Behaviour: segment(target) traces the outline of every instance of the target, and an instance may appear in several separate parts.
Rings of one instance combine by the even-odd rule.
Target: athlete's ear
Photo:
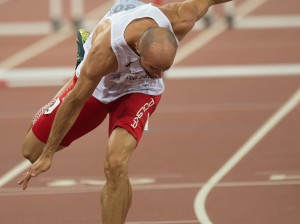
[[[136,51],[138,54],[139,56],[141,52],[140,53],[139,42],[138,40],[136,43],[135,41],[135,47]]]

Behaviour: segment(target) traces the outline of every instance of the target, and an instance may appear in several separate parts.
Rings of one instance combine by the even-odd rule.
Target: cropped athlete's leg
[[[74,77],[72,83],[65,90],[61,95],[57,97],[56,101],[40,112],[35,121],[31,129],[27,134],[25,138],[22,147],[23,156],[32,162],[34,162],[37,160],[41,154],[48,139],[53,121],[54,121],[56,113],[60,106],[63,99],[74,87],[78,78]],[[65,136],[56,151],[58,151],[65,147],[69,146],[73,141],[83,136],[91,131],[101,124],[105,118],[107,114],[107,105],[102,103],[93,97],[90,97],[86,102],[79,115],[75,122],[69,131]]]
[[[32,127],[43,113],[56,101],[57,97],[58,97],[66,91],[69,86],[71,86],[74,78],[73,77],[69,79],[66,84],[63,85],[52,99],[51,101],[39,109],[34,115],[30,122],[29,126],[27,130],[27,134],[31,129]]]
[[[30,130],[27,134],[23,142],[22,146],[22,150],[23,156],[27,159],[32,163],[34,163],[40,156],[44,148],[45,145],[46,144],[41,141],[33,134],[32,130]],[[59,146],[56,151],[58,151],[64,148],[63,146]]]
[[[54,104],[57,98],[62,95],[66,91],[73,85],[74,85],[74,78],[71,78],[56,94],[51,101],[37,111],[31,121],[25,139],[23,140],[22,149],[23,156],[27,159],[32,163],[33,163],[38,159],[42,152],[45,145],[45,143],[40,140],[36,137],[32,131],[32,128],[35,124],[48,109],[50,107]],[[57,151],[63,148],[62,146],[57,149]]]
[[[39,110],[36,113],[32,119],[29,126],[26,137],[25,138],[22,145],[22,150],[23,156],[27,159],[32,163],[33,163],[38,159],[42,152],[44,148],[45,144],[43,141],[39,140],[33,132],[32,129],[33,125],[36,123],[49,107],[53,105],[57,98],[69,91],[68,89],[72,86],[74,86],[75,82],[74,77],[73,77],[68,80],[68,81],[56,94],[53,99]],[[83,60],[84,54],[84,50],[83,45],[87,39],[89,34],[89,33],[82,29],[80,29],[77,34],[77,54],[76,67],[74,68],[77,68],[78,64]],[[58,151],[64,148],[64,146],[59,146],[56,151]]]
[[[126,216],[131,204],[132,198],[132,191],[128,175],[128,162],[132,154],[136,147],[137,142],[135,138],[126,130],[122,128],[116,128],[111,135],[109,139],[106,158],[104,168],[107,181],[102,191],[101,197],[102,211],[102,218],[103,224],[124,224]]]
[[[110,138],[108,143],[107,154],[104,167],[107,180],[101,195],[102,215],[103,224],[123,224],[131,204],[132,196],[132,192],[128,174],[128,166],[129,160],[137,145],[141,138],[144,129],[150,116],[154,111],[160,99],[160,96],[151,96],[139,93],[135,93],[133,94],[129,94],[120,98],[111,104],[109,111],[110,116],[109,127]]]

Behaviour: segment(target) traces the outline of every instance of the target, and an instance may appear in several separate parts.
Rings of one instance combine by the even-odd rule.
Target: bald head
[[[159,57],[158,60],[159,58],[172,57],[176,53],[177,47],[177,43],[173,33],[167,29],[166,28],[156,27],[150,27],[144,31],[141,37],[139,42],[139,46],[140,54],[144,55],[147,54],[155,54],[151,56],[154,56]]]
[[[172,32],[165,28],[157,27],[152,27],[145,30],[141,36],[140,40],[137,44],[137,50],[144,62],[150,66],[159,70],[164,71],[168,69],[173,63],[178,45],[174,35]]]
[[[169,45],[176,49],[177,47],[177,42],[172,32],[165,28],[159,27],[151,27],[147,29],[146,29],[141,36],[140,41],[140,46],[142,49],[140,50],[144,50],[151,46],[153,43]]]

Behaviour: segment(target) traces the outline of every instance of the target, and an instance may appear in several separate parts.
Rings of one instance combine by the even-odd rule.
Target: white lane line
[[[237,16],[234,19],[234,29],[272,29],[277,28],[275,29],[295,28],[299,28],[300,26],[300,16],[298,15],[281,15],[279,16],[250,16],[246,18],[242,19]]]
[[[40,35],[44,35],[49,34],[54,31],[51,23],[46,21],[41,21],[39,22],[1,22],[0,25],[0,36],[25,36]]]
[[[47,67],[42,68],[19,68],[7,71],[0,69],[0,79],[6,83],[8,87],[23,87],[30,86],[28,87],[39,86],[60,86],[65,83],[68,79],[74,75],[74,67],[53,67],[51,68]]]
[[[300,180],[300,175],[295,175],[279,174],[274,174],[270,176],[269,179],[269,180],[274,181],[290,180]]]
[[[219,35],[223,33],[226,30],[227,26],[224,21],[224,19],[220,19],[209,29],[208,30],[203,32],[195,38],[188,43],[187,47],[183,48],[177,55],[182,54],[182,56],[180,55],[179,57],[175,58],[174,63],[175,64],[181,61],[200,47],[203,46]],[[259,7],[263,4],[267,2],[267,0],[249,0],[244,2],[236,10],[240,16],[241,19]],[[201,220],[210,221],[205,210],[205,204],[202,205],[202,203],[205,203],[206,195],[204,199],[204,200],[199,203],[198,202],[198,196],[196,196],[194,206],[195,212],[198,219],[202,224],[207,224],[206,222],[202,222]],[[204,210],[200,210],[197,208],[199,207],[202,209],[202,206]],[[202,192],[202,189],[199,191]],[[202,200],[202,197],[199,198]]]
[[[253,64],[251,65],[230,65],[198,66],[190,66],[176,67],[170,70],[166,73],[166,77],[171,79],[188,78],[215,78],[248,77],[261,77],[263,76],[265,77],[272,76],[270,77],[286,75],[300,76],[300,64]]]
[[[28,160],[24,160],[24,161],[20,163],[10,170],[10,171],[6,173],[1,177],[0,178],[0,188],[2,187],[16,177],[21,174],[25,170],[29,168],[31,164]]]
[[[203,66],[191,66],[175,67],[169,70],[166,74],[166,78],[171,79],[203,78],[222,78],[245,77],[265,77],[288,76],[300,76],[300,64],[292,64],[263,64],[241,65],[225,65]],[[5,82],[7,87],[46,86],[54,86],[61,85],[66,82],[69,78],[73,76],[74,71],[74,67],[45,67],[43,68],[19,68],[7,71],[0,69],[0,80]]]
[[[237,150],[237,152],[216,172],[204,185],[197,194],[195,200],[194,205],[195,211],[199,221],[204,224],[208,224],[212,223],[208,216],[205,206],[206,198],[210,192],[224,176],[230,172],[232,168],[252,150],[272,129],[300,103],[300,87],[292,97],[272,116],[247,140],[243,146]]]
[[[19,187],[0,188],[0,197],[20,196],[43,195],[68,194],[87,193],[98,192],[102,190],[103,182],[101,185],[99,181],[104,182],[104,180],[95,180],[94,185],[84,185],[80,183],[79,184],[74,180],[70,179],[70,185],[66,186],[37,187],[31,187],[25,191],[21,191]],[[253,187],[261,187],[284,186],[289,186],[300,185],[300,180],[281,180],[279,181],[270,180],[266,181],[230,182],[220,182],[214,187],[219,188],[230,188]],[[182,190],[193,190],[198,189],[204,185],[204,183],[166,183],[164,184],[149,184],[133,185],[132,187],[134,191],[159,191]],[[96,181],[98,182],[96,186]]]

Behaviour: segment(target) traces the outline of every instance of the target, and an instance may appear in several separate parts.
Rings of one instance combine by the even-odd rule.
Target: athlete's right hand
[[[26,173],[24,173],[22,178],[18,183],[19,185],[23,185],[23,190],[25,190],[26,189],[31,178],[31,177],[35,177],[39,175],[39,174],[48,170],[51,166],[52,161],[52,157],[47,156],[43,154],[42,154],[37,161],[33,164],[32,165]]]

